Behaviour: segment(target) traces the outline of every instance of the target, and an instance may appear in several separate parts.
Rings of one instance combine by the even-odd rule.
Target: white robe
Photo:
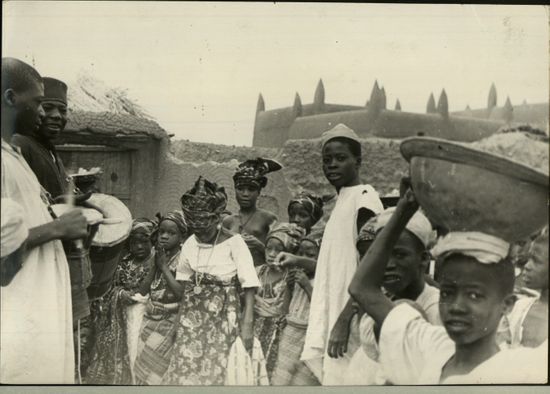
[[[27,251],[21,269],[9,285],[0,289],[1,306],[0,335],[0,382],[12,384],[73,384],[75,371],[70,282],[68,264],[60,241],[52,241]],[[24,219],[29,229],[53,221],[41,196],[41,187],[35,176],[22,157],[2,139],[2,184],[1,195],[12,199],[22,206],[25,215]]]
[[[336,359],[330,358],[326,352],[331,330],[349,298],[348,287],[356,270],[359,256],[356,249],[357,229],[357,217],[359,209],[366,208],[377,214],[384,209],[376,191],[369,185],[359,185],[340,189],[335,206],[328,221],[324,232],[316,268],[315,285],[312,295],[308,325],[303,353],[301,357],[324,385],[337,385],[342,384],[342,378],[348,366],[351,357],[359,345],[357,318],[352,321],[347,353],[341,358]]]

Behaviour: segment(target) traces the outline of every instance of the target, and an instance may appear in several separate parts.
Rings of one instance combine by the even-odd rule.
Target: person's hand
[[[404,204],[407,208],[415,211],[420,207],[413,192],[411,178],[409,177],[402,177],[400,184],[400,204]]]
[[[137,303],[135,302],[138,302],[131,298],[133,294],[130,292],[126,290],[122,290],[120,295],[121,299],[126,303],[131,304]]]
[[[253,322],[249,320],[243,320],[241,324],[241,339],[246,350],[249,354],[251,354],[253,347],[254,336],[253,335]]]
[[[74,198],[74,204],[77,205],[85,205],[84,202],[89,199],[90,195],[91,196],[92,192],[86,192],[88,193],[78,194],[70,197]],[[57,204],[63,203],[67,203],[69,199],[69,195],[67,194],[57,196],[54,200],[54,203]]]
[[[54,222],[59,234],[58,238],[64,240],[70,240],[81,239],[87,237],[88,233],[88,227],[86,219],[83,214],[81,209],[75,208],[58,217]]]
[[[329,356],[332,358],[336,358],[343,357],[347,351],[348,341],[350,333],[349,327],[350,323],[349,321],[343,321],[342,319],[338,319],[332,329],[331,332],[327,351]]]
[[[282,267],[290,267],[295,265],[297,261],[297,260],[296,256],[290,253],[286,252],[281,252],[275,257],[275,262]]]
[[[245,233],[241,234],[241,235],[243,239],[249,248],[264,249],[265,249],[265,245],[256,237],[252,235]]]
[[[164,248],[160,247],[157,247],[157,253],[155,253],[155,264],[158,269],[161,270],[166,267],[166,256]]]
[[[309,279],[308,277],[303,270],[296,270],[295,277],[296,282],[305,290],[311,288],[311,284]]]

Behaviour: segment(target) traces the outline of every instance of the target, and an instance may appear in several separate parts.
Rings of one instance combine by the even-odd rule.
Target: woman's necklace
[[[200,285],[204,276],[204,273],[203,273],[196,271],[195,280],[195,285],[193,289],[193,291],[195,295],[199,295],[202,291],[202,287]],[[214,250],[219,238],[219,236],[221,232],[221,227],[219,227],[213,245],[207,260],[205,264],[201,267],[203,267],[205,271],[207,267],[213,254]],[[197,264],[199,259],[200,249],[198,249],[197,256]]]
[[[243,223],[241,214],[239,212],[239,223],[240,221],[239,230],[240,235],[246,226],[255,215],[257,212],[257,210],[255,210],[253,214],[249,216],[247,220]]]

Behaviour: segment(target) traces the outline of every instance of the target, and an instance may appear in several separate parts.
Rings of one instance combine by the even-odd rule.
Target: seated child
[[[187,228],[185,220],[181,211],[173,211],[160,218],[156,235],[155,264],[140,286],[139,293],[143,295],[149,295],[141,329],[136,360],[134,364],[134,372],[136,384],[147,385],[152,385],[160,383],[169,365],[172,350],[174,343],[174,327],[181,295],[175,275],[182,244],[187,237]]]
[[[308,322],[309,312],[313,282],[313,273],[307,274],[301,269],[294,269],[290,275],[295,276],[291,281],[294,285],[288,313],[286,317],[286,325],[281,334],[278,355],[271,383],[275,385],[302,385],[307,386],[320,385],[320,382],[300,358],[303,349]],[[316,263],[322,237],[322,231],[318,230],[312,232],[301,240],[297,256],[309,259]],[[285,264],[290,264],[292,260],[288,259]]]
[[[413,300],[429,322],[433,324],[441,324],[438,307],[439,295],[438,289],[425,282],[425,272],[430,260],[429,248],[432,231],[431,225],[427,218],[420,212],[416,212],[406,225],[395,244],[387,262],[382,284],[387,296],[394,300],[408,299]],[[379,353],[377,341],[379,330],[372,318],[365,314],[360,320],[360,337],[362,347],[358,349],[352,358],[345,379],[346,384],[363,385],[385,384],[385,379],[378,363]],[[379,233],[387,224],[396,208],[389,208],[376,217],[373,228],[375,233]]]
[[[548,337],[548,277],[549,273],[548,266],[548,232],[544,231],[534,242],[530,250],[530,257],[522,273],[523,285],[538,292],[539,295],[534,297],[525,295],[520,295],[516,301],[514,307],[511,312],[502,319],[501,326],[499,330],[500,338],[504,342],[503,346],[514,348],[519,346],[532,347],[539,347]]]
[[[289,304],[285,301],[290,295],[287,289],[286,281],[289,269],[276,262],[277,256],[282,252],[296,253],[300,240],[305,234],[304,228],[291,223],[279,223],[273,227],[267,236],[266,241],[265,257],[266,263],[256,268],[260,282],[260,287],[255,295],[254,314],[254,335],[259,339],[266,361],[266,368],[270,381],[277,357],[279,336],[286,313],[285,306]]]
[[[478,384],[541,383],[547,381],[547,343],[535,350],[522,348],[511,350],[500,350],[496,340],[496,333],[501,318],[513,305],[514,268],[511,262],[507,259],[509,244],[499,238],[478,232],[462,232],[450,233],[439,240],[432,252],[440,262],[440,313],[444,328],[429,324],[416,309],[405,303],[395,305],[381,290],[387,263],[401,232],[419,207],[410,188],[400,200],[393,215],[362,260],[349,288],[350,293],[381,328],[379,343],[381,364],[385,375],[391,384]]]

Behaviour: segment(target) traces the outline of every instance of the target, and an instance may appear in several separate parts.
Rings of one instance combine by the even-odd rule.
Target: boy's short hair
[[[440,265],[439,270],[442,270],[448,261],[458,257],[476,261],[480,266],[486,267],[485,269],[493,271],[491,276],[495,278],[495,282],[497,283],[502,296],[506,296],[513,293],[515,282],[515,268],[509,256],[508,256],[497,263],[491,263],[487,264],[478,262],[475,258],[457,252],[453,252],[446,256],[439,261]]]
[[[30,89],[37,83],[42,83],[42,78],[38,72],[30,65],[18,59],[9,57],[5,58],[2,58],[1,71],[1,85],[2,95],[7,89],[12,89],[17,92],[25,91]]]
[[[350,151],[354,157],[361,159],[362,152],[361,151],[361,144],[356,141],[353,140],[345,137],[335,137],[327,141],[327,143],[335,141],[340,142],[347,145]]]

